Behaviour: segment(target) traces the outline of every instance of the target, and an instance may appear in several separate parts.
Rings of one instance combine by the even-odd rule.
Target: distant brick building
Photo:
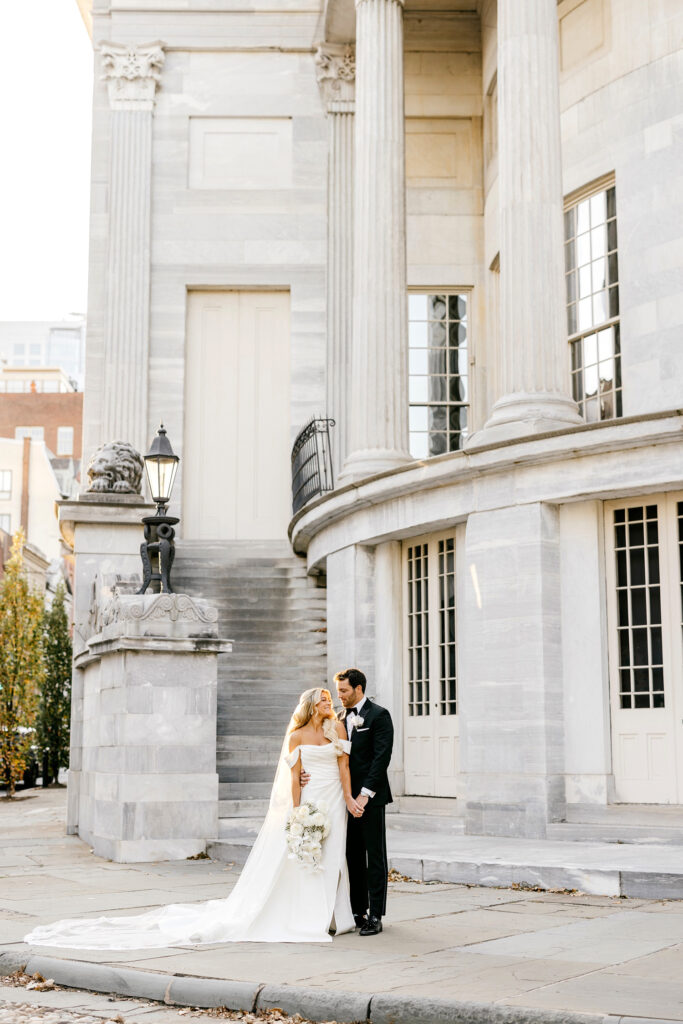
[[[60,370],[4,368],[0,373],[0,436],[19,439],[27,435],[34,440],[44,440],[51,454],[58,458],[71,458],[79,462],[82,455],[82,424],[83,392],[77,392],[64,374]]]

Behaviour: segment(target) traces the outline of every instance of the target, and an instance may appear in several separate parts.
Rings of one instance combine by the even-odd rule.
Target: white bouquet
[[[318,803],[305,802],[290,811],[285,828],[289,858],[297,860],[303,865],[313,870],[321,870],[322,844],[330,830],[326,804],[322,800]]]

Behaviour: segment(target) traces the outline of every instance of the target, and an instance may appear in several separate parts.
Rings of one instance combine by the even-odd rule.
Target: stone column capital
[[[325,42],[319,45],[315,55],[316,78],[329,113],[352,113],[354,109],[356,64],[355,63],[355,50],[352,44],[338,44]]]
[[[100,51],[104,72],[102,78],[108,85],[110,105],[113,110],[153,110],[155,95],[165,57],[162,45],[156,42],[138,46],[127,44],[105,43],[101,44]]]

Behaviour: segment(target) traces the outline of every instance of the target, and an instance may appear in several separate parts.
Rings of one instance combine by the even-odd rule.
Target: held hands
[[[348,809],[352,816],[359,819],[363,813],[364,806],[361,802],[363,799],[367,804],[367,798],[360,797],[355,800],[350,794],[344,798]]]

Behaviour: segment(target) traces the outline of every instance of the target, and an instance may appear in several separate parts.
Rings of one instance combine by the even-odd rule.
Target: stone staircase
[[[263,819],[284,734],[299,694],[309,687],[326,684],[326,589],[319,581],[306,575],[305,561],[294,555],[286,542],[226,542],[178,541],[173,572],[174,590],[210,600],[219,610],[219,635],[233,640],[233,653],[219,657],[218,686],[217,768],[220,782],[220,818]]]
[[[669,845],[676,846],[683,845],[683,807],[676,805],[611,804],[607,806],[571,804],[567,806],[565,821],[553,823],[548,826],[548,839],[576,842],[598,842],[620,844]]]

